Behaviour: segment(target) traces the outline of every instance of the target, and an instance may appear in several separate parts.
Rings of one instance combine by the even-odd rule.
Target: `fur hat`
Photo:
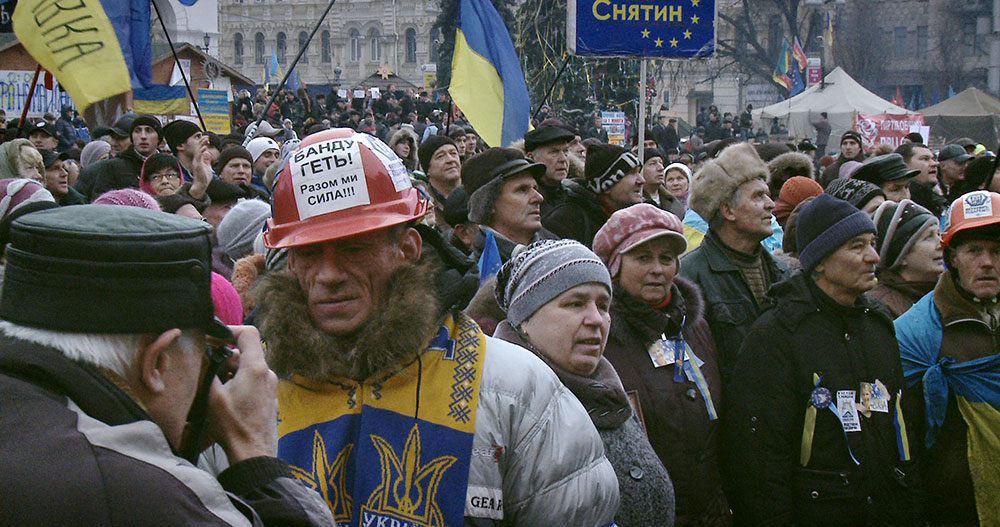
[[[710,160],[694,175],[689,197],[689,207],[710,223],[722,202],[730,198],[742,184],[756,179],[767,180],[769,173],[767,165],[761,160],[753,146],[748,143],[741,143],[725,149],[717,158]]]
[[[813,161],[812,157],[798,152],[787,152],[776,157],[767,163],[770,174],[768,181],[768,185],[771,190],[772,197],[777,196],[786,181],[795,176],[801,176],[810,179],[815,179]]]
[[[633,169],[641,165],[636,155],[619,146],[607,144],[588,145],[585,166],[585,183],[587,188],[596,194],[601,194],[609,189]]]
[[[435,152],[444,145],[448,145],[457,146],[454,140],[447,136],[443,135],[432,135],[425,140],[419,145],[418,152],[418,157],[420,165],[424,172],[428,170],[432,158]]]

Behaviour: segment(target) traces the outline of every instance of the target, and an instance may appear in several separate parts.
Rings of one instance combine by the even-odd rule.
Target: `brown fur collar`
[[[258,326],[267,344],[266,358],[271,368],[282,378],[297,374],[314,381],[324,382],[340,377],[363,381],[378,372],[401,367],[417,354],[430,339],[442,314],[434,292],[433,267],[423,258],[418,264],[403,264],[391,277],[387,297],[373,310],[374,316],[356,335],[349,337],[335,337],[320,330],[313,322],[304,295],[294,275],[290,271],[272,272],[259,277],[253,296],[258,306]]]

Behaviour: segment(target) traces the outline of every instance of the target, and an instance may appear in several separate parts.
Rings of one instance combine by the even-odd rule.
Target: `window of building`
[[[284,32],[278,32],[276,39],[276,51],[277,59],[279,63],[286,63],[286,36]]]
[[[243,54],[244,50],[243,45],[243,35],[240,33],[236,33],[234,36],[234,64],[243,64]]]
[[[410,28],[405,31],[405,62],[410,63],[415,63],[417,59],[416,56],[416,32],[414,28]]]
[[[381,35],[377,29],[373,28],[369,33],[370,49],[370,60],[373,62],[380,62],[382,58],[381,39]]]
[[[326,63],[330,63],[332,60],[330,32],[325,29],[321,34],[321,62]]]
[[[259,32],[255,34],[254,41],[254,58],[256,64],[264,64],[264,34]]]
[[[429,62],[436,62],[438,58],[439,51],[440,37],[440,33],[438,27],[432,27],[429,37]]]
[[[917,29],[916,56],[923,58],[927,57],[928,51],[928,26],[924,25],[925,26],[918,26]]]
[[[893,56],[897,58],[904,58],[908,56],[907,41],[907,28],[902,26],[898,26],[894,28],[894,51]]]
[[[351,61],[356,62],[360,61],[361,57],[361,39],[359,31],[356,29],[352,29],[349,31],[350,49],[350,53]]]
[[[298,35],[298,51],[302,52],[303,49],[307,47],[308,43],[308,33],[305,31],[301,31]],[[300,62],[304,63],[308,63],[308,50],[302,54]]]

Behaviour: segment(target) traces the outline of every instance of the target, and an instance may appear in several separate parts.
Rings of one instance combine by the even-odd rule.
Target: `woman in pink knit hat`
[[[650,443],[669,473],[676,490],[676,526],[719,525],[729,522],[729,508],[722,488],[717,451],[717,409],[721,407],[720,379],[714,340],[703,314],[705,307],[701,292],[695,284],[679,277],[680,259],[687,245],[679,218],[648,204],[637,204],[614,213],[595,236],[593,250],[610,269],[614,290],[611,308],[611,326],[605,356],[617,370],[637,412],[644,422]]]

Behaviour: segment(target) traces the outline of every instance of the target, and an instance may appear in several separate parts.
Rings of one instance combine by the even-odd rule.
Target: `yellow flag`
[[[20,0],[12,17],[13,28],[17,37],[28,52],[45,69],[55,75],[61,87],[67,91],[81,111],[94,102],[131,90],[131,83],[128,68],[113,27],[99,0],[75,0],[71,3],[48,0]]]

